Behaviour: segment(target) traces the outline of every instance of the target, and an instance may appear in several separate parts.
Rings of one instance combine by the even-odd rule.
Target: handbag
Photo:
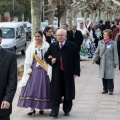
[[[106,49],[105,49],[102,54],[100,58],[100,56],[98,56],[95,62],[97,65],[100,65],[101,58],[104,53]]]
[[[101,57],[99,55],[98,58],[97,58],[95,63],[98,65],[100,65],[100,63]]]

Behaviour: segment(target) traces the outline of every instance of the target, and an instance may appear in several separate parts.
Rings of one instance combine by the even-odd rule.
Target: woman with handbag
[[[21,90],[20,96],[18,102],[18,106],[21,107],[25,107],[25,108],[29,107],[31,108],[29,113],[27,114],[30,116],[34,114],[35,114],[36,111],[35,108],[40,109],[39,114],[43,114],[44,113],[44,109],[51,109],[52,105],[52,103],[50,97],[50,81],[51,75],[49,70],[47,69],[52,66],[50,66],[46,63],[44,59],[44,55],[47,50],[49,46],[49,45],[45,40],[45,38],[43,38],[43,35],[41,31],[35,32],[33,42],[30,44],[26,52],[26,55],[24,67],[24,73],[22,79],[19,84],[19,87],[22,87],[22,92]]]
[[[114,68],[116,68],[118,64],[118,59],[117,46],[116,41],[114,41],[111,39],[112,35],[112,31],[109,29],[107,29],[103,31],[103,35],[104,39],[100,41],[99,40],[98,46],[94,55],[92,64],[93,64],[98,60],[98,56],[100,58],[99,73],[99,77],[102,78],[103,86],[103,90],[102,94],[108,93],[108,91],[110,95],[113,95],[114,87],[114,80],[113,82],[114,76]]]

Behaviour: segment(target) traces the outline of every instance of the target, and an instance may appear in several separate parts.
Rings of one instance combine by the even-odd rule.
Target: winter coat
[[[104,40],[100,40],[102,41],[99,41],[98,46],[94,55],[93,60],[94,61],[96,61],[97,57],[100,56],[101,56],[100,66],[99,67],[99,76],[100,78],[109,79],[114,79],[114,65],[117,64],[118,64],[118,59],[117,46],[116,41],[110,40],[110,42],[106,44],[105,45]],[[104,51],[105,49],[105,53]],[[102,54],[103,52],[103,56]]]
[[[52,43],[49,48],[45,55],[45,59],[50,65],[52,65],[52,73],[52,79],[50,84],[51,90],[50,89],[51,95],[51,99],[54,100],[59,100],[61,96],[60,95],[60,89],[61,91],[60,84],[60,55],[62,55],[63,64],[64,72],[65,88],[66,100],[71,100],[75,99],[75,86],[74,79],[73,75],[77,75],[80,76],[80,59],[79,52],[75,43],[69,42],[67,39],[65,43],[66,44],[62,47],[61,51],[59,47],[59,42]],[[54,58],[56,58],[56,63],[54,64],[53,65],[52,64],[51,61],[52,58],[48,58],[49,54],[50,55]]]

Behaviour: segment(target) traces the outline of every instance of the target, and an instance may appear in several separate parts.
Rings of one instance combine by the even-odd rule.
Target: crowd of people
[[[21,87],[21,91],[18,102],[17,106],[20,107],[30,108],[30,111],[28,112],[28,116],[32,116],[36,113],[36,109],[39,109],[39,114],[44,114],[44,109],[51,109],[50,116],[57,118],[59,113],[60,104],[63,104],[64,115],[67,116],[69,115],[73,105],[73,101],[75,98],[75,83],[74,81],[75,77],[80,76],[80,61],[86,60],[92,58],[92,64],[96,63],[97,59],[100,58],[99,70],[100,78],[102,78],[103,85],[103,89],[102,94],[105,94],[109,92],[110,95],[113,95],[114,89],[114,69],[119,65],[119,71],[120,69],[120,21],[118,25],[116,22],[111,21],[107,20],[104,25],[102,19],[97,23],[93,23],[88,19],[84,22],[80,22],[78,27],[77,24],[73,24],[71,30],[68,30],[68,24],[63,24],[61,28],[54,29],[48,26],[46,26],[43,32],[39,31],[35,32],[33,40],[30,44],[26,51],[26,56],[24,64],[24,71],[23,76],[18,86]],[[2,90],[0,86],[0,91],[2,91],[0,99],[1,106],[0,111],[0,120],[10,120],[11,108],[12,100],[14,96],[16,89],[17,84],[16,60],[13,53],[7,51],[0,47],[0,63],[2,71],[2,64],[5,64],[7,66],[5,68],[9,68],[7,67],[8,64],[10,70],[5,69],[7,72],[0,73],[0,77],[6,82],[2,84]],[[7,64],[2,62],[3,56],[8,54],[9,58],[6,57]],[[2,40],[2,31],[0,31],[0,43]],[[2,78],[4,73],[5,78]]]

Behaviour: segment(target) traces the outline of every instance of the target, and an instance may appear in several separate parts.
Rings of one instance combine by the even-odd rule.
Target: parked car
[[[1,44],[2,48],[3,48],[7,49],[16,53],[17,52],[21,51],[22,55],[25,55],[25,51],[27,43],[26,45],[26,34],[22,23],[16,22],[3,22],[1,23],[0,24],[0,28],[2,31],[2,36],[3,36]]]
[[[31,40],[31,23],[27,22],[20,22],[18,23],[22,23],[24,27],[26,34],[26,40]]]
[[[41,22],[41,26],[40,29],[43,33],[45,27],[48,26],[48,22]]]

